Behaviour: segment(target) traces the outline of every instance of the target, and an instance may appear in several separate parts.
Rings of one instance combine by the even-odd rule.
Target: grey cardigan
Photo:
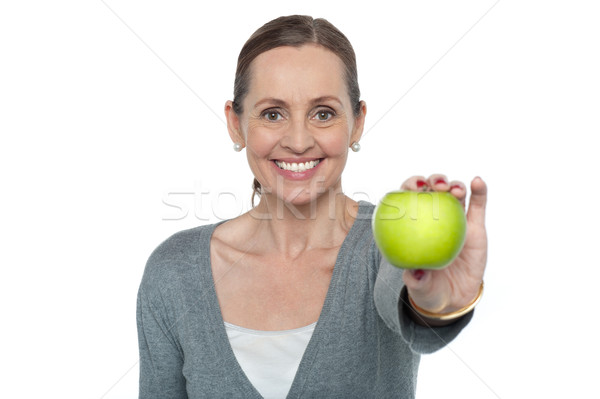
[[[302,359],[287,398],[414,398],[420,354],[435,352],[452,340],[472,318],[472,312],[451,325],[432,329],[419,326],[412,322],[405,311],[400,295],[403,287],[402,271],[388,264],[382,257],[373,240],[371,226],[372,204],[362,201],[359,207],[359,214],[340,249],[320,317]],[[261,398],[237,362],[228,340],[216,295],[210,263],[210,237],[218,223],[181,231],[168,238],[154,250],[147,262],[137,298],[137,321],[140,357],[139,397],[143,399],[194,398]]]

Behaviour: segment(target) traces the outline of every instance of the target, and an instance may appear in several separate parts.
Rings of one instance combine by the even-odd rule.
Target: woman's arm
[[[473,312],[469,313],[449,324],[435,327],[415,321],[416,317],[412,312],[408,298],[408,292],[403,281],[403,270],[388,263],[383,256],[380,256],[380,263],[374,289],[374,299],[377,311],[388,327],[401,336],[410,347],[413,352],[423,354],[432,353],[442,348],[452,341],[471,320]]]
[[[138,293],[137,304],[137,323],[140,360],[139,399],[146,399],[187,399],[186,384],[182,373],[183,363],[183,356],[171,331],[172,327],[166,320],[164,308],[161,304],[159,293],[150,287],[146,287],[143,280]]]
[[[487,187],[481,179],[476,179],[471,183],[472,193],[467,220],[468,226],[467,239],[459,257],[446,269],[427,271],[406,271],[390,265],[382,256],[375,285],[374,299],[378,312],[389,328],[399,333],[416,353],[430,353],[443,347],[455,337],[470,321],[474,313],[472,310],[453,320],[440,320],[425,317],[412,306],[411,300],[424,311],[441,315],[452,314],[470,305],[474,298],[478,297],[487,257],[487,241],[484,222],[484,215],[487,192]],[[450,191],[465,206],[466,188],[459,182],[448,183],[444,175],[432,175],[429,179],[419,176],[412,177],[403,184],[402,189],[420,191],[432,185],[436,191]]]

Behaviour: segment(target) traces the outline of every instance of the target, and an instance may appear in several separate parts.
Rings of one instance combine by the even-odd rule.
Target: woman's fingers
[[[448,191],[449,188],[447,176],[446,176],[442,174],[432,174],[427,180],[428,185],[433,188],[434,191]]]
[[[471,195],[469,204],[469,208],[467,212],[467,220],[476,224],[483,226],[485,223],[485,211],[487,200],[487,185],[480,177],[476,177],[471,183]]]
[[[402,191],[403,190],[412,191],[424,191],[429,187],[426,181],[427,179],[423,176],[413,176],[404,181],[404,182],[401,186]]]
[[[462,205],[464,210],[465,206],[465,203],[467,191],[465,184],[459,181],[455,180],[450,182],[449,181],[450,190],[449,188],[450,193],[456,197]]]
[[[432,174],[428,179],[423,176],[413,176],[407,179],[401,186],[401,190],[416,191],[447,191],[456,197],[465,209],[465,203],[467,192],[465,184],[458,180],[454,180],[449,182],[447,176],[443,174]]]

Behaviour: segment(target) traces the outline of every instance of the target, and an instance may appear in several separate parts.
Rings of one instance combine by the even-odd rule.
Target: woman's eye
[[[327,121],[333,117],[333,113],[330,111],[322,110],[318,112],[316,116],[318,120],[323,121]]]
[[[279,112],[275,111],[266,111],[263,115],[270,121],[276,121],[280,119],[278,118],[282,116],[281,115]]]

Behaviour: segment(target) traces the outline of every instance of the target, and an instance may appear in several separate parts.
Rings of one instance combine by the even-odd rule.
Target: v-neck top
[[[420,355],[438,350],[452,340],[470,321],[473,311],[450,325],[433,329],[416,325],[405,312],[401,295],[403,287],[402,270],[387,263],[374,243],[371,222],[374,205],[362,200],[359,204],[358,214],[339,251],[323,306],[312,335],[301,360],[286,398],[364,398],[369,397],[414,398]],[[229,341],[217,298],[210,260],[210,242],[212,234],[220,222],[181,231],[168,238],[154,250],[147,261],[137,297],[137,320],[140,361],[139,398],[149,398],[262,398],[245,374],[235,356]]]

